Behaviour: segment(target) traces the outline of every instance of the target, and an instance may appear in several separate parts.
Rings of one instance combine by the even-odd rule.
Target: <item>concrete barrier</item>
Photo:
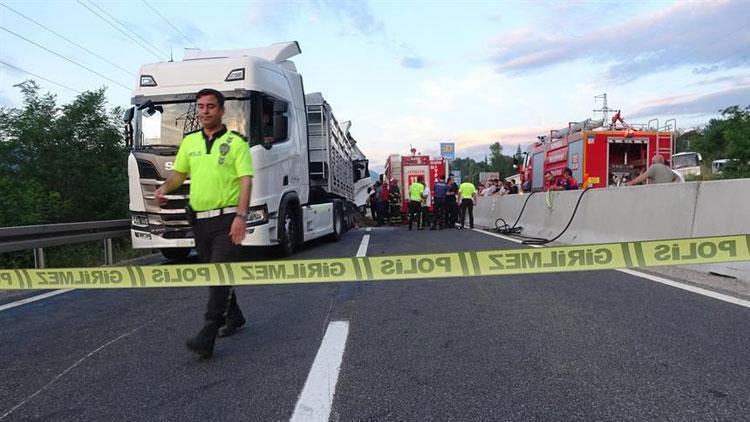
[[[734,180],[701,182],[697,197],[694,218],[691,227],[693,236],[705,236],[744,233],[750,233],[750,179],[738,179]]]
[[[750,179],[650,185],[589,190],[581,200],[577,211],[569,228],[556,242],[562,243],[599,243],[638,240],[648,240],[750,233]],[[523,228],[522,235],[550,239],[561,233],[570,219],[576,204],[583,191],[571,191],[553,192],[551,198],[552,208],[548,206],[545,199],[546,193],[536,193],[529,198],[528,194],[486,197],[480,197],[475,210],[475,222],[478,227],[494,229],[497,218],[502,218],[511,226],[517,219],[524,202],[528,197],[528,202],[518,223]],[[738,278],[750,279],[750,273]],[[712,271],[719,272],[716,266],[712,266]]]

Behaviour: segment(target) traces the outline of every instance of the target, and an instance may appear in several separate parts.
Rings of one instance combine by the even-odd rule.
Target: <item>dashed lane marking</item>
[[[76,289],[60,289],[27,298],[9,303],[8,304],[0,305],[0,312],[20,306],[30,303],[38,301],[51,297],[69,292]]]
[[[328,326],[321,345],[316,356],[291,418],[291,422],[325,422],[329,421],[338,377],[343,358],[349,327],[349,321],[332,321]]]

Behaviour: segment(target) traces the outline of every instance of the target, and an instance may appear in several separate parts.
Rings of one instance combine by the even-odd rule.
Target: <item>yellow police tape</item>
[[[375,257],[329,258],[324,259],[178,265],[112,267],[60,269],[26,269],[0,270],[0,290],[75,288],[97,289],[106,288],[192,287],[199,286],[291,284],[364,281],[389,281],[454,277],[493,276],[574,271],[605,270],[621,268],[745,261],[750,260],[750,235],[733,235],[729,236],[550,247],[537,249],[509,249]]]

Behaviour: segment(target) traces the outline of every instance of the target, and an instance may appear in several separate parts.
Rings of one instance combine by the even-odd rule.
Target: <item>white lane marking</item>
[[[364,235],[361,241],[360,245],[356,254],[356,257],[362,257],[366,256],[367,249],[369,244],[370,235]]]
[[[372,230],[372,228],[366,228],[366,232],[371,232]]]
[[[37,301],[45,299],[51,297],[69,292],[76,289],[62,289],[45,293],[20,300],[9,303],[8,304],[0,305],[0,312],[20,306]]]
[[[41,388],[18,404],[0,416],[0,422],[4,419],[38,395],[43,392],[56,382],[85,361],[90,357],[110,345],[132,334],[149,323],[139,326],[130,331],[111,340],[89,353],[64,370]]]
[[[719,300],[745,307],[750,309],[750,301],[715,292],[713,291],[677,282],[661,277],[629,269],[617,269],[616,271],[647,279],[659,283],[680,289],[699,294]]]
[[[682,283],[662,277],[653,275],[630,269],[614,269],[617,271],[663,284],[673,287],[709,297],[748,308],[750,308],[750,301],[705,289]],[[509,237],[476,229],[471,230],[517,243],[521,243],[523,241]],[[526,245],[533,247],[545,247],[541,245]]]
[[[349,321],[332,321],[329,325],[297,403],[290,421],[316,421],[325,422],[329,420],[338,377],[342,361],[348,334]]]

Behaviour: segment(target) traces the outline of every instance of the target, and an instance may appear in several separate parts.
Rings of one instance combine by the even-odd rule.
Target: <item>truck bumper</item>
[[[193,238],[165,238],[159,234],[148,231],[148,228],[135,228],[131,227],[131,234],[132,248],[137,249],[185,248],[192,248],[196,246]],[[249,227],[245,238],[242,243],[243,246],[269,246],[278,244],[277,235],[277,227],[276,220],[274,219],[266,223],[261,225]]]

